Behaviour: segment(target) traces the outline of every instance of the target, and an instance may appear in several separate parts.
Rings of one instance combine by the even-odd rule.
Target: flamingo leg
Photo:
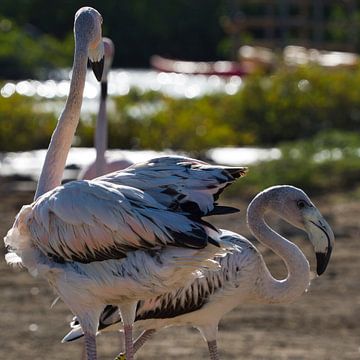
[[[85,345],[87,360],[97,360],[96,345],[96,338],[95,334],[85,332],[84,335],[85,341]]]
[[[211,360],[219,360],[219,356],[217,347],[217,343],[216,340],[212,340],[207,342],[209,351],[210,357]]]
[[[149,329],[144,331],[138,336],[138,337],[133,344],[133,348],[134,354],[151,338],[156,331],[155,329]],[[120,352],[114,360],[127,360],[127,358],[123,352]]]
[[[82,347],[81,360],[87,360],[86,350],[85,341],[84,342],[84,343]]]
[[[134,349],[134,353],[135,353],[152,337],[156,331],[155,329],[151,329],[143,331],[135,341],[133,345]]]
[[[83,312],[79,311],[79,309],[73,309],[73,313],[76,315],[83,330],[84,334],[84,349],[82,353],[82,360],[97,360],[96,337],[97,330],[98,326],[98,320],[104,306],[102,304],[96,307],[95,304],[91,310],[83,309]]]
[[[120,353],[124,353],[125,355],[125,338],[124,333],[123,331],[119,331],[119,335],[120,345]],[[125,358],[126,360],[126,357]]]
[[[127,360],[133,360],[134,358],[133,337],[132,339],[132,325],[125,325],[124,323],[125,344],[125,349]]]
[[[136,302],[131,302],[119,305],[120,314],[123,321],[125,340],[125,344],[126,360],[134,360],[134,349],[133,344],[132,331],[133,325],[135,321],[137,302]]]

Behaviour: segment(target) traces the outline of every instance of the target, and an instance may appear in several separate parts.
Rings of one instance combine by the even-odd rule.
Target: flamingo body
[[[103,175],[120,170],[125,169],[133,164],[133,163],[126,159],[110,161],[105,158],[107,157],[105,157],[103,165],[103,170],[99,171],[97,170],[97,166],[95,162],[92,163],[81,171],[78,178],[81,179],[86,180],[90,180]]]
[[[144,191],[129,184],[120,184],[103,179],[76,181],[60,186],[65,163],[79,119],[88,57],[94,62],[96,78],[101,79],[103,48],[101,33],[102,17],[94,8],[85,7],[76,12],[74,25],[75,43],[74,63],[68,98],[50,142],[36,191],[34,202],[21,209],[4,240],[8,251],[6,258],[8,263],[24,265],[34,276],[38,274],[44,277],[79,319],[84,332],[88,360],[96,360],[96,346],[95,337],[101,312],[107,303],[118,304],[124,324],[125,338],[128,359],[132,359],[132,324],[134,320],[137,301],[183,286],[189,281],[199,276],[203,268],[218,266],[213,260],[214,255],[226,253],[229,245],[222,242],[216,229],[202,219],[196,208],[217,209],[217,204],[202,206],[203,196],[195,196],[204,189],[193,189],[195,200],[186,200],[185,203],[197,204],[194,211],[176,205],[183,203],[181,199],[171,199],[174,194],[173,190],[162,187],[163,195],[174,208],[170,208],[161,200],[156,199],[157,192]],[[244,174],[244,169],[228,169],[217,170],[229,174],[223,185],[223,177],[219,181],[220,188]],[[179,167],[189,167],[177,159]],[[206,165],[198,171],[207,173]],[[205,201],[210,197],[206,194]]]
[[[240,304],[249,303],[260,303],[264,304],[292,302],[304,293],[310,282],[310,270],[308,261],[300,250],[293,244],[270,229],[262,219],[266,211],[274,212],[291,224],[307,231],[317,254],[318,264],[317,270],[319,275],[324,271],[329,260],[334,239],[331,229],[307,196],[299,189],[289,186],[281,186],[268,189],[260,194],[253,200],[248,209],[248,221],[250,229],[258,239],[278,253],[283,259],[289,271],[288,278],[281,280],[274,279],[267,268],[262,256],[252,243],[242,236],[227,230],[221,230],[221,240],[234,244],[234,250],[218,260],[220,264],[220,271],[206,270],[202,278],[195,279],[191,284],[168,293],[138,302],[136,316],[136,326],[145,331],[143,336],[147,339],[152,333],[165,327],[191,325],[199,329],[208,344],[211,360],[218,359],[216,344],[218,323],[224,315]],[[111,331],[119,328],[120,320],[114,307],[109,306],[103,311],[99,324],[99,331]],[[81,328],[76,321],[72,323],[73,330],[62,341],[71,341],[81,336]],[[136,340],[140,345],[135,346],[136,350],[145,340]],[[326,254],[323,258],[320,254]]]
[[[7,261],[13,263],[21,263],[32,273],[45,277],[63,300],[79,318],[85,332],[96,333],[100,313],[106,304],[125,304],[164,293],[182,286],[200,275],[199,269],[216,265],[213,260],[214,254],[225,253],[219,246],[224,243],[218,236],[217,231],[201,219],[196,212],[171,211],[142,190],[97,179],[93,181],[73,181],[41,195],[32,205],[24,206],[18,215],[13,227],[5,238],[5,243],[9,250]]]
[[[253,284],[258,278],[258,270],[262,263],[262,256],[252,244],[243,236],[227,230],[221,230],[221,238],[236,245],[233,250],[224,257],[218,259],[221,268],[216,271],[205,270],[203,277],[197,279],[187,286],[148,300],[138,302],[135,327],[139,330],[159,330],[171,326],[186,326],[190,325],[199,329],[207,341],[212,341],[212,335],[216,335],[218,324],[223,316],[241,303],[252,302],[265,302],[253,290]],[[115,331],[122,328],[121,319],[115,306],[109,306],[104,309],[99,322],[99,332]],[[63,342],[73,341],[82,336],[82,331],[78,321],[74,320],[72,324],[72,330],[64,337]]]

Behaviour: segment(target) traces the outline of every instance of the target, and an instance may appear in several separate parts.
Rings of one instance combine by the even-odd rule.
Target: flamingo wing
[[[32,210],[27,219],[27,225],[34,243],[48,256],[58,261],[76,261],[84,263],[125,257],[128,251],[142,249],[151,249],[168,244],[196,248],[201,248],[207,245],[208,241],[216,243],[207,233],[211,232],[216,239],[217,235],[205,222],[194,220],[182,213],[169,211],[150,196],[139,189],[107,183],[103,181],[74,181],[45,194],[32,204]]]
[[[160,203],[173,211],[184,211],[202,216],[217,214],[222,214],[237,211],[237,209],[223,206],[219,206],[216,202],[221,192],[238,178],[244,176],[247,169],[243,167],[229,167],[213,165],[194,159],[178,156],[166,156],[153,159],[143,163],[136,164],[124,170],[105,175],[99,179],[118,184],[131,186],[140,189],[149,194]]]
[[[231,253],[226,256],[217,259],[221,265],[221,269],[217,271],[210,270],[204,271],[204,276],[195,280],[186,286],[150,299],[139,301],[137,305],[136,320],[167,319],[176,317],[185,314],[197,311],[207,304],[216,301],[221,301],[221,298],[229,296],[222,292],[237,287],[242,280],[240,273],[242,266],[246,266],[246,262],[249,256],[249,251],[256,251],[253,245],[243,236],[228,230],[220,229],[220,239],[231,243],[235,245]],[[118,307],[114,305],[107,305],[100,316],[98,331],[119,329],[116,327],[112,327],[122,321],[119,312]],[[64,337],[63,342],[66,342],[75,340],[83,335],[78,321],[75,316],[69,326],[73,329]]]

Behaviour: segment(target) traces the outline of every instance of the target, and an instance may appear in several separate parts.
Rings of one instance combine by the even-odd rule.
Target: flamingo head
[[[309,239],[315,251],[317,263],[317,274],[320,275],[326,270],[332,251],[334,244],[334,235],[331,228],[320,212],[312,202],[305,192],[295,187],[287,185],[273,187],[267,190],[274,195],[275,199],[271,208],[273,212],[277,213],[281,217],[286,221],[298,228],[299,228],[307,232]]]
[[[76,42],[83,44],[87,44],[89,62],[98,81],[101,81],[104,65],[104,45],[102,39],[102,28],[101,30],[103,19],[99,12],[93,8],[89,7],[82,7],[76,12],[75,16],[74,29]]]

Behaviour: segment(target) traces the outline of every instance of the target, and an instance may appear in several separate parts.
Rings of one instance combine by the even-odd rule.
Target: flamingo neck
[[[36,191],[35,198],[36,199],[43,194],[61,184],[62,177],[68,153],[70,149],[79,120],[82,102],[83,92],[85,84],[87,66],[88,50],[87,42],[77,37],[75,44],[75,50],[73,67],[69,93],[64,109],[60,116],[56,127],[52,135]]]
[[[96,177],[105,174],[106,164],[105,154],[107,147],[107,116],[106,111],[107,89],[107,81],[101,81],[101,91],[100,102],[97,120],[96,127],[95,135],[94,139],[96,151],[96,156],[95,165]]]
[[[285,263],[288,273],[287,277],[281,280],[275,279],[272,275],[264,262],[264,281],[260,281],[261,286],[260,291],[261,296],[266,303],[285,303],[293,301],[302,294],[308,288],[310,280],[310,267],[308,261],[300,249],[294,244],[271,229],[264,219],[265,212],[271,209],[271,200],[264,195],[259,196],[253,200],[248,209],[247,219],[249,228],[255,237],[263,244],[268,247],[278,255]]]

